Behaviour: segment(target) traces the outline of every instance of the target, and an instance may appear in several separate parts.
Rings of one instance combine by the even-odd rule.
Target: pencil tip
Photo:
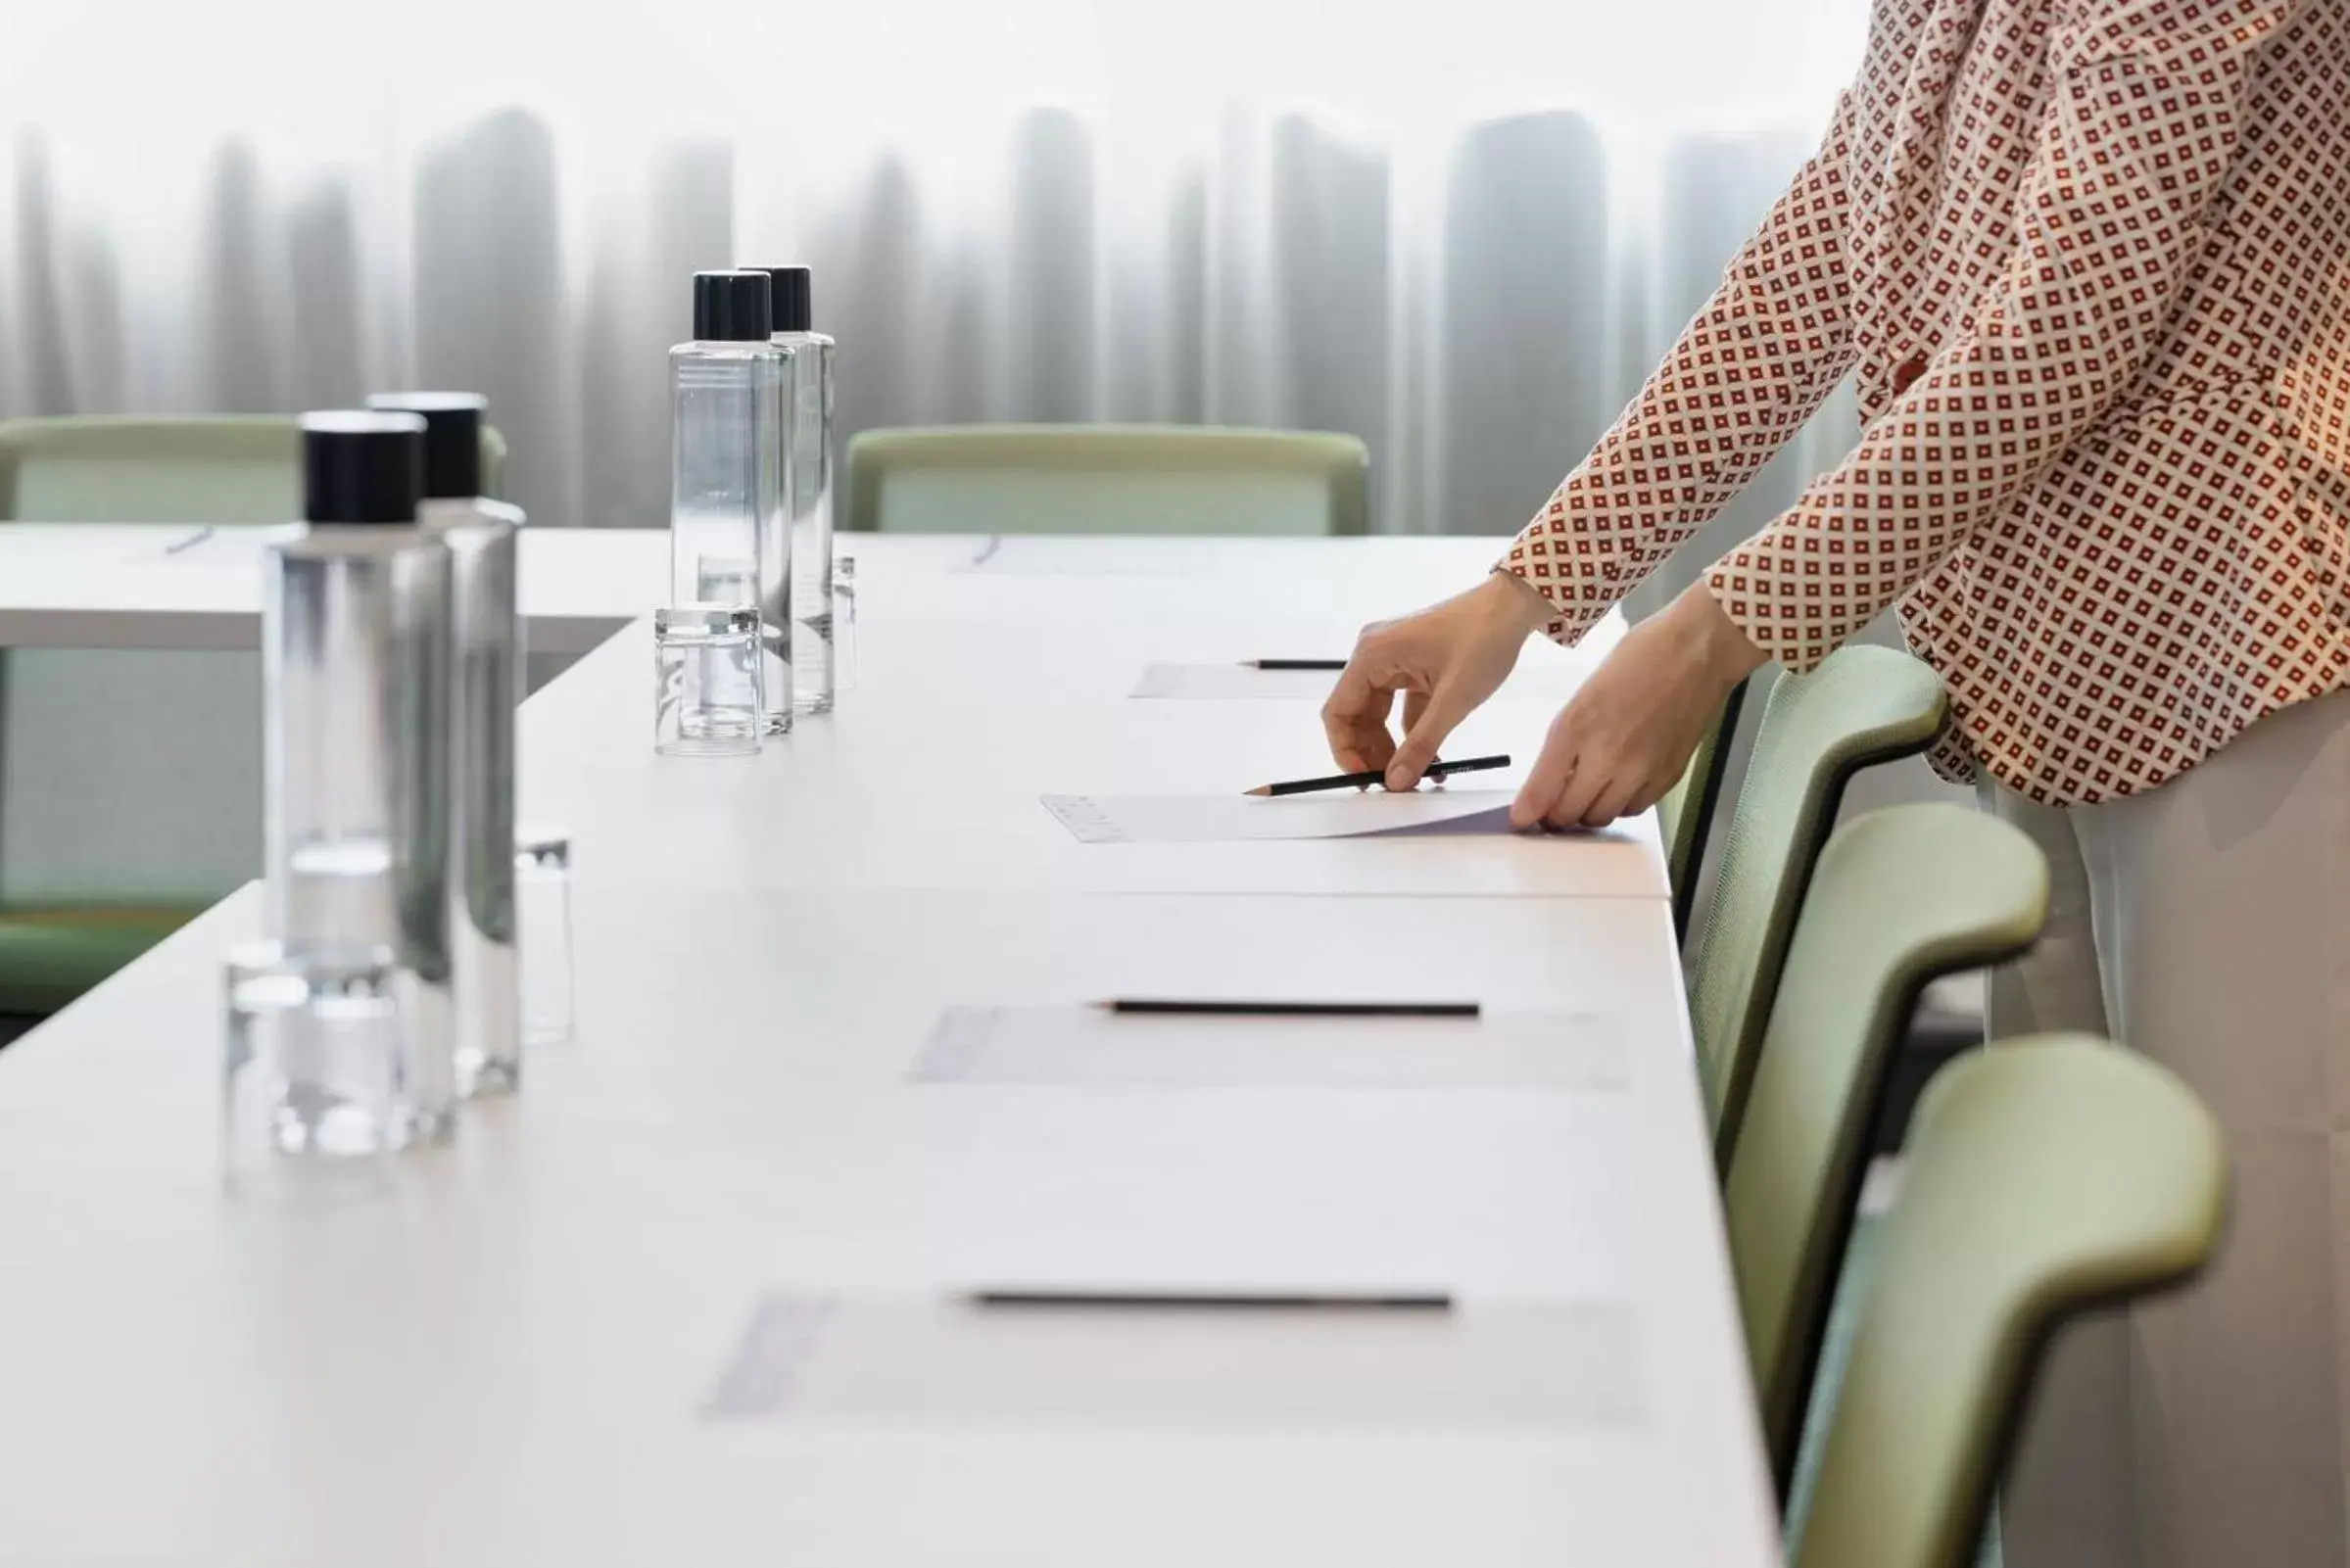
[[[1271,785],[1259,785],[1243,792],[1245,796],[1260,797],[1269,797],[1271,793]]]

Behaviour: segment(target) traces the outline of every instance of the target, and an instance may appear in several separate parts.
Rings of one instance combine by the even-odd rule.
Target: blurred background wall
[[[400,384],[481,389],[515,451],[509,490],[540,520],[601,527],[665,521],[663,349],[686,332],[686,276],[696,267],[794,259],[816,266],[819,323],[842,340],[844,427],[985,419],[1155,420],[1334,427],[1363,435],[1374,452],[1376,527],[1405,532],[1516,528],[1620,406],[1815,137],[1861,48],[1866,0],[1191,0],[1180,8],[1052,0],[702,1],[418,0],[394,12],[280,0],[123,0],[98,7],[0,2],[0,413],[299,409]],[[1850,440],[1850,413],[1825,419],[1738,517],[1750,526]]]

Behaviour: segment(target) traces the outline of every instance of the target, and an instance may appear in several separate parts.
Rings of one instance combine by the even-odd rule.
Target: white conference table
[[[633,625],[525,706],[524,810],[574,830],[579,1038],[534,1052],[518,1098],[471,1110],[455,1147],[403,1157],[388,1187],[356,1200],[287,1206],[222,1190],[216,1148],[218,957],[256,922],[251,888],[0,1056],[0,1560],[218,1564],[805,1562],[872,1564],[1527,1563],[1765,1565],[1779,1560],[1651,825],[1602,838],[1464,833],[1290,842],[1080,843],[1038,804],[1039,793],[1207,794],[1323,767],[1308,687],[1263,701],[1129,697],[1148,663],[1341,652],[1355,623],[1472,581],[1492,542],[1007,542],[862,540],[861,685],[755,760],[678,761],[650,755],[647,632]],[[1482,1023],[1258,1026],[1245,1050],[1210,1025],[1136,1034],[1083,1005],[1116,994],[1477,999]],[[1451,1309],[973,1306],[985,1290],[1450,1296]],[[1583,661],[1538,646],[1467,741],[1527,754]],[[1037,1028],[1080,1049],[1022,1054]]]
[[[259,646],[262,587],[258,556],[262,530],[149,524],[0,523],[0,647],[240,650]],[[523,542],[521,599],[534,653],[584,654],[644,611],[647,592],[657,593],[667,565],[667,535],[655,530],[534,529]]]

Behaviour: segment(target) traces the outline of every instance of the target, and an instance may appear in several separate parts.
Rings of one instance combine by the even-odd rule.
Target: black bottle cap
[[[698,341],[765,342],[772,336],[771,284],[767,273],[755,269],[696,272],[694,281],[694,340]]]
[[[306,413],[299,422],[303,452],[305,520],[317,524],[413,524],[422,491],[425,421],[416,414],[397,412],[333,411]]]
[[[772,309],[774,332],[805,332],[813,330],[810,268],[804,265],[762,268],[772,278]]]
[[[481,496],[481,430],[486,414],[486,399],[479,394],[451,392],[419,392],[371,395],[366,403],[369,410],[413,413],[425,420],[423,495],[426,499],[467,499]]]

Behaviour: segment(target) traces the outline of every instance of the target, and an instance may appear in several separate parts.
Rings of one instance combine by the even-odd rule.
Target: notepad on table
[[[1443,1310],[1365,1310],[1347,1298],[1399,1292],[1315,1289],[1315,1307],[1235,1299],[1212,1311],[1179,1300],[1158,1309],[1134,1299],[1150,1292],[1123,1286],[1106,1297],[1088,1285],[1065,1303],[1030,1301],[1008,1310],[971,1293],[860,1297],[774,1292],[760,1298],[700,1406],[705,1421],[1042,1427],[1293,1427],[1609,1428],[1640,1424],[1648,1409],[1639,1317],[1624,1302],[1457,1303]]]
[[[932,1083],[1074,1084],[1168,1087],[1269,1087],[1606,1090],[1623,1087],[1629,1075],[1622,1035],[1599,1013],[1487,1011],[1475,1018],[1255,1017],[1118,1014],[1096,1005],[1014,1007],[955,1006],[943,1010],[908,1072],[913,1081]]]

